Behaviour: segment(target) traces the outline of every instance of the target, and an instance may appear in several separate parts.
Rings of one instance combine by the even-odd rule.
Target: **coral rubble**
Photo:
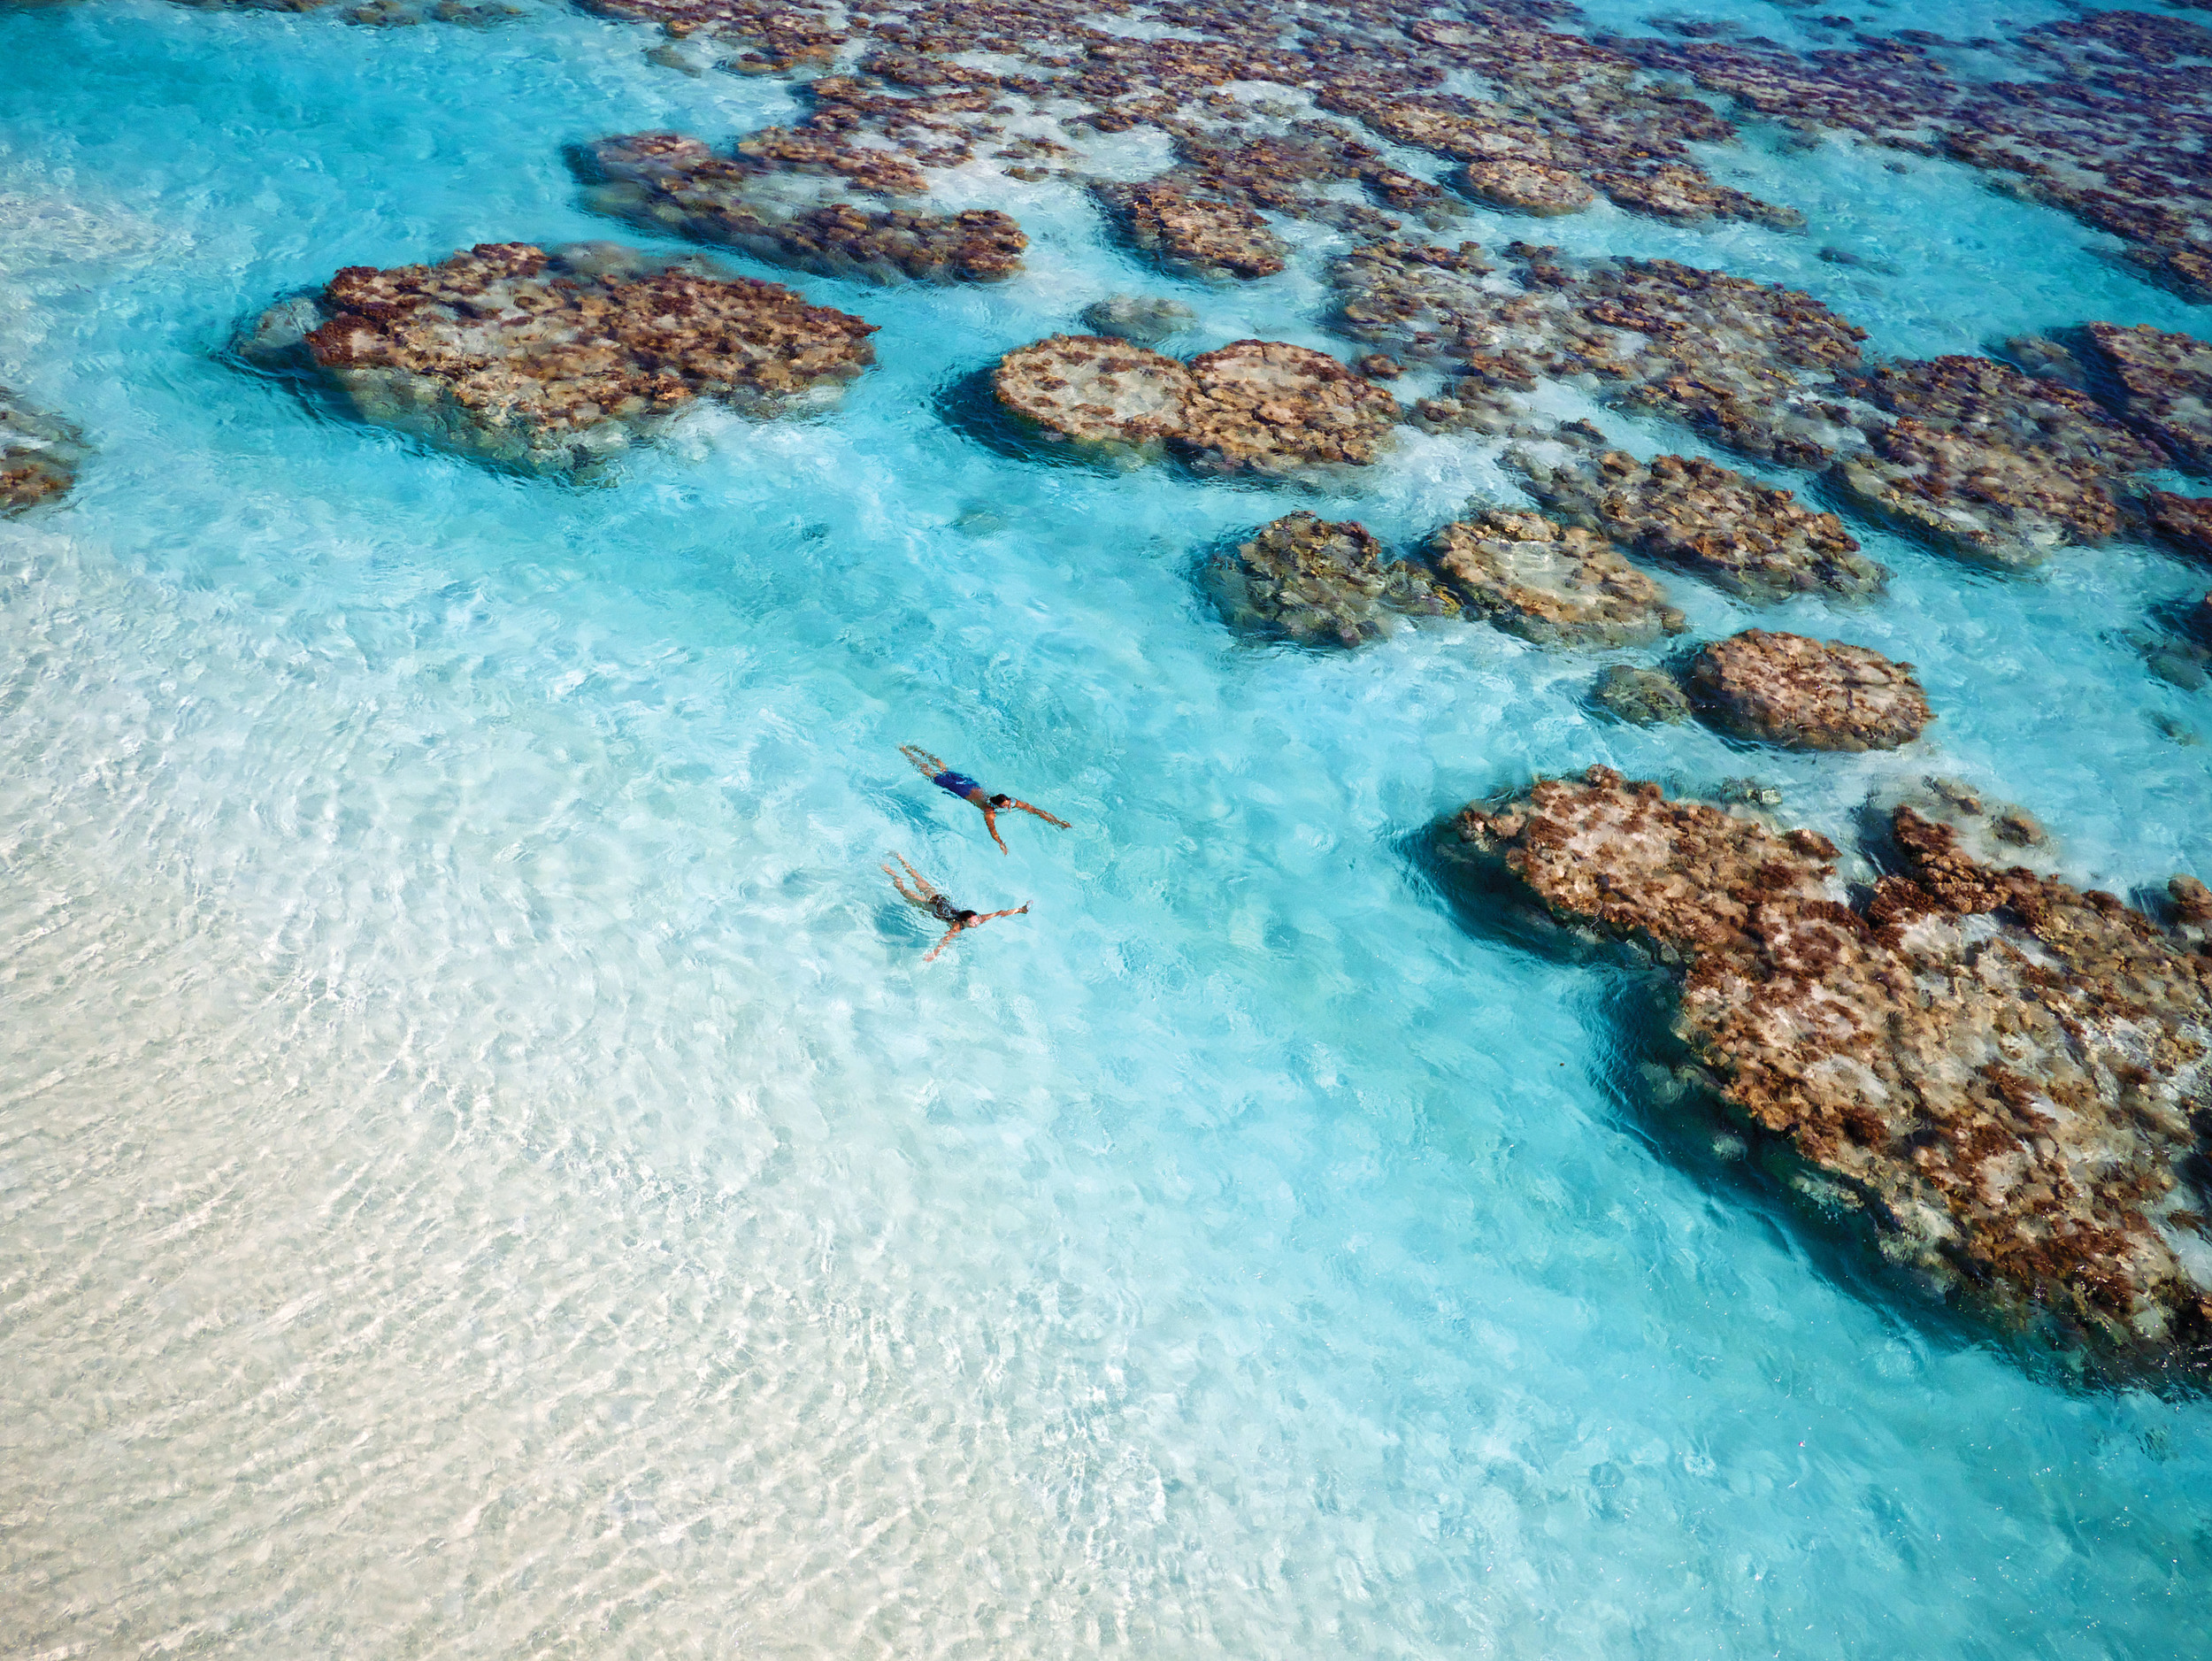
[[[780,285],[708,274],[690,262],[662,262],[612,244],[586,242],[549,251],[527,243],[480,244],[434,265],[343,269],[316,296],[273,308],[239,343],[240,355],[262,365],[311,372],[338,388],[360,417],[488,459],[536,472],[565,473],[590,467],[702,397],[757,414],[830,396],[873,361],[867,322],[813,304]]]
[[[1702,719],[1736,736],[1793,749],[1847,750],[1895,748],[1916,738],[1934,717],[1909,664],[1893,662],[1870,649],[1755,628],[1705,646],[1693,659],[1686,679],[1689,697]]]
[[[2212,1253],[2200,1182],[2205,1138],[2196,1125],[2212,1046],[2212,959],[2110,895],[1970,859],[1950,828],[1900,806],[1889,820],[1890,872],[1855,906],[1834,879],[1834,846],[1804,829],[1783,833],[1594,767],[1579,781],[1544,781],[1500,805],[1471,807],[1455,820],[1445,846],[1558,923],[1638,946],[1674,972],[1674,1034],[1688,1054],[1685,1074],[1789,1150],[1875,1227],[1886,1256],[1933,1273],[1985,1311],[2128,1364],[2202,1363],[2212,1332]],[[2176,906],[2212,913],[2196,883],[2176,883]]]

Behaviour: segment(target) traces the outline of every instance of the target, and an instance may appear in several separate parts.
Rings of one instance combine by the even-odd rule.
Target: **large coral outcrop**
[[[1253,279],[1283,271],[1288,250],[1256,211],[1239,202],[1202,194],[1171,182],[1155,181],[1137,184],[1103,183],[1094,188],[1095,196],[1125,239],[1173,274],[1211,280]]]
[[[1162,453],[1166,439],[1181,432],[1195,385],[1188,370],[1178,359],[1120,339],[1098,335],[1056,335],[1005,353],[993,373],[994,393],[999,404],[1043,434],[1082,450],[1140,458]]]
[[[1193,358],[1188,365],[1195,386],[1177,443],[1201,469],[1218,473],[1284,473],[1321,468],[1370,465],[1388,445],[1400,410],[1393,396],[1325,353],[1285,342],[1244,339]]]
[[[1326,354],[1286,342],[1242,340],[1194,358],[1188,365],[1125,341],[1099,336],[1058,335],[1006,353],[993,373],[997,402],[1043,434],[1087,450],[1142,458],[1171,447],[1198,470],[1216,473],[1297,474],[1370,465],[1387,445],[1399,410],[1391,396]]]
[[[1700,717],[1732,735],[1792,749],[1832,750],[1893,749],[1916,738],[1934,717],[1909,664],[1894,662],[1870,649],[1790,634],[1752,629],[1702,648],[1690,664],[1685,684]]]
[[[1563,526],[1538,513],[1494,510],[1446,525],[1434,534],[1426,550],[1440,576],[1458,594],[1468,609],[1502,628],[1543,645],[1617,646],[1647,644],[1684,629],[1683,613],[1668,603],[1664,590],[1624,559],[1607,539],[1581,527]]]
[[[1303,511],[1274,521],[1209,563],[1208,578],[1232,624],[1307,644],[1356,645],[1386,634],[1403,618],[1451,615],[1460,607],[1421,566],[1389,558],[1383,544],[1356,521],[1328,522]]]
[[[1988,358],[1952,356],[1886,365],[1838,378],[1836,394],[1856,403],[1866,444],[1842,456],[1831,475],[1833,484],[1868,511],[1903,525],[1970,558],[2008,567],[2037,563],[2067,543],[2096,543],[2117,535],[2124,525],[2116,485],[2125,473],[2163,465],[2165,452],[2118,422],[2084,393]]]
[[[1636,945],[1674,973],[1674,1029],[1696,1077],[1734,1112],[1781,1142],[1875,1226],[1887,1256],[1939,1275],[1962,1297],[2017,1326],[2051,1328],[2116,1362],[2203,1365],[2212,1340],[2212,1250],[2200,1180],[2205,1104],[2212,1087],[2212,958],[2110,895],[1968,858],[1951,829],[1901,806],[1889,821],[1890,873],[1855,906],[1835,879],[1833,845],[1809,830],[1785,833],[1594,767],[1582,780],[1546,781],[1500,804],[1471,806],[1453,822],[1445,847],[1562,925]],[[2178,879],[2177,897],[2202,893]]]
[[[869,324],[771,283],[710,274],[689,262],[664,262],[610,243],[573,244],[550,252],[528,243],[480,244],[434,265],[342,269],[319,294],[273,308],[237,343],[241,356],[267,366],[311,372],[337,388],[362,419],[415,434],[469,454],[534,472],[571,473],[593,466],[703,397],[758,415],[833,396],[873,361]]]

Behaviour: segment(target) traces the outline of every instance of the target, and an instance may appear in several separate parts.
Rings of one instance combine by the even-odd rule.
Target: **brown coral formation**
[[[33,406],[4,387],[0,387],[0,514],[11,514],[59,499],[73,487],[79,467],[89,452],[81,434],[67,423]]]
[[[2212,343],[2177,333],[2160,331],[2143,326],[2125,328],[2101,322],[2088,324],[2082,332],[2116,386],[2116,410],[2121,417],[2155,442],[2184,465],[2198,472],[2212,473]]]
[[[1454,614],[1459,604],[1423,570],[1407,562],[1389,560],[1381,543],[1356,522],[1325,522],[1308,511],[1276,520],[1210,564],[1209,579],[1233,625],[1279,634],[1298,643],[1354,646],[1387,634],[1402,618]]]
[[[1209,472],[1272,473],[1372,464],[1388,443],[1400,409],[1391,396],[1325,353],[1284,342],[1244,340],[1202,355],[1189,363],[1195,388],[1176,443],[1195,465]]]
[[[474,27],[488,27],[524,16],[524,10],[492,0],[488,4],[469,4],[465,0],[356,0],[356,4],[341,4],[339,0],[176,0],[196,9],[211,9],[305,12],[334,8],[336,15],[347,23],[374,27],[405,27],[434,22]]]
[[[1832,477],[1838,487],[1868,510],[1923,533],[1965,556],[2007,566],[2034,563],[2067,542],[2097,543],[2118,534],[2124,522],[2113,485],[2127,472],[2161,465],[2164,453],[2115,420],[2085,394],[1984,358],[1949,357],[1891,365],[1839,378],[1837,390],[1861,404],[1866,449],[1843,457]]]
[[[1083,449],[1138,456],[1159,454],[1167,438],[1181,433],[1195,385],[1190,373],[1178,360],[1118,339],[1095,335],[1056,335],[1005,354],[993,373],[993,387],[998,403],[1043,433]]]
[[[1809,590],[1855,599],[1878,591],[1887,573],[1864,556],[1835,514],[1805,507],[1787,489],[1774,488],[1701,458],[1663,455],[1647,465],[1619,450],[1592,457],[1579,452],[1553,462],[1524,452],[1517,458],[1538,501],[1567,520],[1595,529],[1637,554],[1693,573],[1745,600],[1763,604]]]
[[[1127,342],[1098,336],[1060,335],[1007,353],[993,375],[999,404],[1057,439],[1094,450],[1145,458],[1171,446],[1194,466],[1206,473],[1279,475],[1371,464],[1387,443],[1399,408],[1388,395],[1328,355],[1286,342],[1238,341],[1183,364]]]
[[[1417,417],[1429,427],[1506,430],[1541,379],[1563,381],[1623,406],[1671,415],[1737,449],[1796,465],[1825,465],[1837,444],[1853,439],[1842,411],[1823,408],[1808,395],[1838,372],[1858,365],[1863,332],[1804,293],[1658,259],[1565,260],[1555,249],[1515,242],[1505,250],[1520,266],[1513,280],[1490,277],[1470,244],[1456,251],[1391,244],[1360,250],[1333,268],[1347,328],[1359,339],[1463,367],[1463,376],[1417,407]]]
[[[568,472],[591,466],[703,397],[759,414],[832,394],[872,363],[872,326],[770,283],[708,275],[691,264],[660,262],[611,244],[579,244],[549,252],[527,243],[480,244],[434,265],[345,268],[312,300],[275,308],[238,347],[243,357],[272,366],[308,368],[337,388],[363,419],[412,433],[467,453],[536,472]]]
[[[1662,260],[1566,260],[1551,249],[1515,242],[1505,250],[1520,268],[1509,277],[1490,272],[1470,244],[1458,250],[1389,243],[1363,248],[1334,265],[1344,328],[1360,340],[1463,369],[1439,395],[1417,402],[1414,419],[1431,428],[1526,432],[1540,383],[1562,382],[1625,408],[1667,415],[1740,452],[1807,469],[1829,469],[1835,488],[1866,509],[1966,558],[2009,567],[2034,563],[2065,545],[2108,541],[2126,528],[2131,474],[2168,464],[2168,450],[2137,429],[2154,419],[2179,438],[2198,417],[2192,393],[2196,360],[2170,342],[2128,331],[2123,350],[2157,353],[2160,373],[2140,371],[2142,415],[2133,427],[2064,378],[2055,347],[2033,374],[1989,358],[1955,356],[1863,368],[1858,350],[1864,334],[1805,294]],[[1838,555],[1821,583],[1847,592],[1872,573]],[[1839,550],[1841,528],[1825,520],[1820,537]],[[1797,526],[1809,534],[1822,516],[1803,514]],[[2071,379],[2087,375],[2069,354]]]
[[[1578,781],[1545,781],[1497,808],[1471,807],[1455,820],[1446,845],[1557,922],[1639,946],[1676,972],[1675,1034],[1688,1053],[1691,1077],[1847,1196],[1892,1258],[1940,1274],[1962,1296],[2016,1326],[2040,1328],[2123,1364],[2202,1365],[2212,1333],[2212,1247],[2198,1177],[2205,1141],[2197,1126],[2212,1046],[2212,961],[2113,896],[1969,859],[1950,829],[1900,807],[1889,824],[1893,865],[1862,907],[1846,904],[1833,876],[1834,846],[1803,829],[1785,834],[1596,767]],[[2205,911],[2193,881],[2177,896]]]
[[[1553,217],[1581,211],[1595,200],[1594,193],[1582,179],[1565,170],[1540,162],[1509,157],[1468,161],[1456,175],[1458,183],[1471,197],[1487,205],[1537,217]]]
[[[738,161],[718,157],[703,142],[674,133],[654,132],[604,139],[588,147],[588,172],[596,181],[587,195],[594,210],[656,230],[745,251],[771,263],[831,274],[878,281],[998,281],[1019,270],[1027,239],[1013,218],[992,209],[934,215],[855,201],[855,189],[878,189],[864,156],[848,152],[818,167],[789,165],[780,177],[773,163],[741,154]]]
[[[1172,273],[1210,280],[1252,279],[1282,272],[1287,250],[1256,211],[1238,203],[1197,195],[1172,184],[1158,182],[1140,184],[1101,184],[1094,192],[1126,239]]]
[[[1894,662],[1868,648],[1755,629],[1706,646],[1693,659],[1685,680],[1690,700],[1703,720],[1735,736],[1791,749],[1850,751],[1895,748],[1916,738],[1934,717],[1909,664]]]
[[[1432,538],[1427,552],[1436,570],[1470,610],[1509,633],[1547,645],[1599,646],[1643,645],[1683,630],[1683,614],[1667,603],[1664,590],[1629,564],[1607,540],[1580,527],[1562,526],[1537,513],[1492,511],[1442,527]]]
[[[2185,496],[2170,492],[2154,491],[2144,494],[2143,507],[2153,528],[2183,552],[2212,560],[2212,498]]]

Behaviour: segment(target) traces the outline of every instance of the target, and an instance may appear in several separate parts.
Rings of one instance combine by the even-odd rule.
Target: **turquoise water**
[[[1748,773],[1783,788],[1789,818],[1842,834],[1870,790],[1942,770],[2024,804],[2057,832],[2068,875],[2123,891],[2211,865],[2212,705],[2152,677],[2124,633],[2206,579],[2154,550],[2116,547],[2007,581],[1863,533],[1895,578],[1878,605],[1749,608],[1670,578],[1701,634],[1759,623],[1860,641],[1918,665],[1940,721],[1907,756],[1786,757],[1593,722],[1580,696],[1600,662],[1452,625],[1325,657],[1233,640],[1192,578],[1220,537],[1310,504],[1404,542],[1507,483],[1492,445],[1417,437],[1343,498],[1023,463],[941,419],[947,388],[1117,288],[1176,293],[1201,313],[1194,348],[1256,334],[1332,346],[1316,264],[1226,292],[1148,279],[1061,187],[1003,193],[1034,241],[1027,274],[987,291],[795,285],[880,325],[878,367],[828,417],[768,427],[709,414],[601,488],[518,481],[337,422],[218,356],[238,318],[342,265],[428,258],[480,239],[594,237],[558,146],[661,123],[719,140],[788,112],[779,88],[648,65],[649,34],[556,12],[495,34],[196,12],[145,3],[0,13],[0,376],[81,424],[101,450],[69,504],[0,534],[0,1649],[11,1655],[2201,1656],[2212,1534],[2212,1413],[2201,1399],[2086,1388],[1940,1319],[1639,1093],[1615,982],[1471,927],[1427,880],[1417,833],[1476,794],[1600,760],[1694,789]],[[2091,317],[2207,331],[2212,315],[2131,281],[2072,219],[1985,193],[1968,172],[1836,146],[1784,158],[1755,132],[1724,176],[1808,212],[1809,234],[1678,231],[1604,210],[1540,231],[1576,249],[1661,253],[1809,288],[1899,354],[1954,350]],[[898,757],[910,740],[1076,822],[1008,824],[1009,858]],[[1034,904],[941,957],[876,870],[894,848],[972,905]],[[1634,449],[1688,448],[1678,429],[1602,417]],[[1496,245],[1533,227],[1478,212],[1466,234]],[[1822,245],[1887,260],[1898,276],[1819,261]]]

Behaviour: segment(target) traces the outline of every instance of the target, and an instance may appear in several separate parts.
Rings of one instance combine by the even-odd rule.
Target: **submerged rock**
[[[1691,700],[1702,719],[1732,735],[1793,749],[1851,750],[1895,748],[1916,737],[1934,717],[1909,664],[1898,663],[1862,646],[1754,629],[1704,647],[1692,661],[1686,681]]]
[[[1889,825],[1893,869],[1855,907],[1834,879],[1834,846],[1809,830],[1785,834],[1594,767],[1580,781],[1545,781],[1498,807],[1470,807],[1454,821],[1445,847],[1560,924],[1637,946],[1675,972],[1674,1032],[1704,1084],[1732,1112],[1778,1139],[1872,1226],[1887,1257],[1938,1274],[1961,1296],[2019,1326],[2048,1327],[2115,1360],[2202,1365],[2212,1337],[2212,1247],[2197,1175],[2202,1140],[2193,1126],[2212,1050],[2212,962],[2112,896],[1968,858],[1950,829],[1900,806]]]
[[[310,372],[337,388],[359,416],[490,460],[542,473],[588,469],[703,396],[757,415],[831,397],[873,361],[867,322],[807,302],[787,288],[743,278],[710,276],[691,264],[664,262],[613,244],[584,243],[549,251],[527,243],[480,244],[434,265],[345,268],[319,293],[273,307],[236,344],[242,357],[267,367]]]
[[[1615,664],[1601,673],[1591,690],[1592,702],[1616,719],[1635,725],[1676,724],[1688,720],[1692,712],[1688,699],[1675,679],[1660,670]]]
[[[1771,488],[1703,458],[1665,455],[1647,465],[1619,450],[1594,457],[1583,452],[1548,461],[1525,451],[1516,455],[1538,500],[1569,521],[1589,526],[1642,556],[1678,567],[1746,600],[1763,604],[1809,590],[1855,599],[1879,590],[1887,573],[1863,554],[1835,514],[1803,506],[1789,490]]]
[[[1207,280],[1250,279],[1274,274],[1284,270],[1288,250],[1256,211],[1240,203],[1199,195],[1170,183],[1155,182],[1136,184],[1106,183],[1094,187],[1094,193],[1124,237],[1171,273]]]
[[[1682,612],[1666,603],[1664,590],[1632,565],[1605,539],[1580,527],[1563,527],[1537,513],[1494,510],[1441,527],[1427,548],[1432,563],[1470,609],[1500,627],[1538,643],[1585,646],[1647,645],[1685,627]]]
[[[0,387],[0,513],[13,513],[58,499],[73,488],[80,465],[90,453],[81,435],[73,426],[28,404],[4,387]]]
[[[1325,522],[1310,512],[1299,512],[1272,522],[1210,565],[1209,578],[1231,622],[1276,633],[1301,644],[1330,643],[1350,647],[1386,634],[1402,618],[1452,614],[1459,604],[1418,566],[1388,560],[1382,544],[1357,522]]]
[[[1081,321],[1094,335],[1112,337],[1151,347],[1195,325],[1195,313],[1184,303],[1165,297],[1122,294],[1111,296],[1087,305],[1081,313]]]
[[[587,193],[592,209],[656,230],[741,250],[775,265],[878,281],[1000,281],[1019,270],[1027,239],[1013,218],[991,209],[935,215],[861,202],[856,194],[884,183],[871,181],[872,160],[864,154],[778,172],[764,159],[717,158],[704,142],[673,133],[652,132],[603,139],[588,148],[588,173],[597,181]]]

